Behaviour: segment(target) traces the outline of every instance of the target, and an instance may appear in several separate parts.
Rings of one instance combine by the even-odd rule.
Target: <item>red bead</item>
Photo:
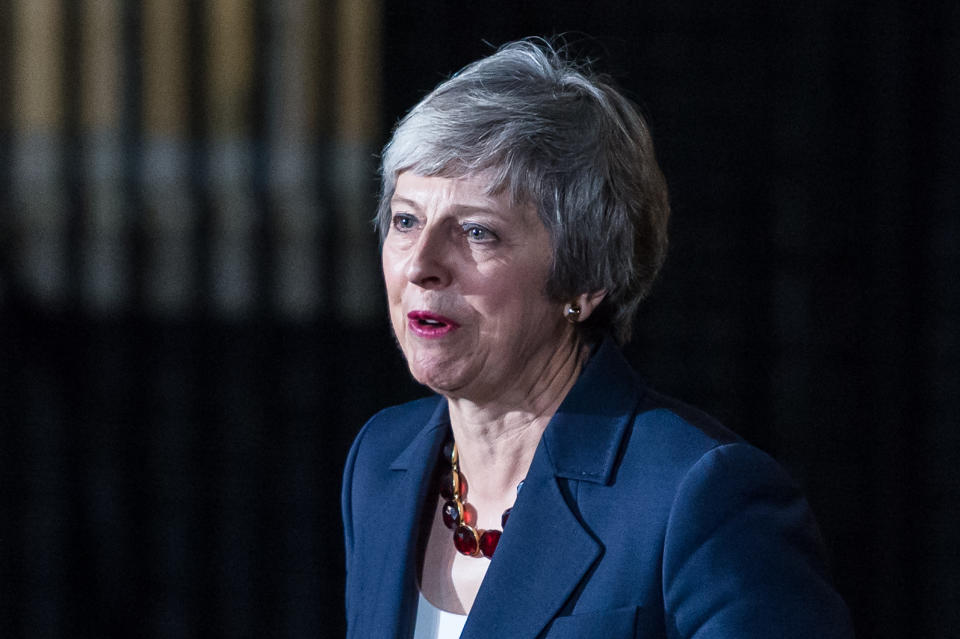
[[[484,557],[492,558],[502,534],[500,530],[487,530],[480,536],[479,543],[479,548]]]
[[[476,554],[479,546],[479,541],[478,536],[475,530],[469,527],[460,525],[454,532],[454,545],[459,552],[465,555],[472,556]]]
[[[459,471],[459,454],[455,442],[449,440],[443,447],[443,457],[450,463],[451,469],[440,478],[440,493],[444,500],[441,510],[443,524],[453,530],[454,545],[458,552],[467,556],[492,558],[495,552],[502,534],[501,530],[478,531],[475,527],[477,520],[476,510],[467,501],[467,483],[465,478]],[[501,515],[501,528],[505,527],[506,523],[513,509],[508,507]],[[517,488],[518,494],[523,485],[522,480]]]
[[[442,518],[445,525],[450,529],[454,529],[460,522],[460,510],[456,501],[450,500],[445,502],[442,508]]]
[[[448,500],[453,499],[455,495],[459,490],[458,481],[460,478],[457,472],[451,470],[442,477],[440,481],[440,493],[443,498]]]

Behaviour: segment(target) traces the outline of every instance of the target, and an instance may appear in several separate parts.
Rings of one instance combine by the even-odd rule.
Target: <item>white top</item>
[[[414,639],[458,639],[460,636],[468,616],[454,613],[439,609],[427,600],[421,592],[419,595],[414,634]]]

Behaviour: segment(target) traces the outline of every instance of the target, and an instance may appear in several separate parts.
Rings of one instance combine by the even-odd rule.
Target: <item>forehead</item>
[[[492,176],[486,172],[474,173],[459,177],[424,176],[408,171],[399,174],[391,201],[394,206],[402,204],[423,212],[451,210],[468,210],[526,221],[538,220],[534,205],[518,204],[513,201],[508,189],[491,192]]]
[[[472,174],[462,177],[451,178],[438,176],[423,176],[405,170],[398,177],[392,201],[404,200],[414,204],[426,204],[439,199],[448,200],[452,203],[491,207],[502,207],[508,200],[488,192],[489,182],[484,173]]]

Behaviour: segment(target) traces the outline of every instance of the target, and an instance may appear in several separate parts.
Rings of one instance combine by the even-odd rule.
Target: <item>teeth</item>
[[[429,319],[423,319],[422,322],[431,325],[439,325],[442,323],[440,322],[435,320]]]

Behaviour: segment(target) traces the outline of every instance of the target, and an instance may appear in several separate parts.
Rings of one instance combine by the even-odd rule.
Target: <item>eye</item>
[[[416,225],[416,218],[412,215],[404,213],[398,213],[393,215],[392,221],[392,225],[397,231],[404,232],[414,229]]]
[[[498,239],[496,234],[481,225],[469,223],[471,224],[464,224],[463,229],[468,239],[474,242],[490,242]]]

